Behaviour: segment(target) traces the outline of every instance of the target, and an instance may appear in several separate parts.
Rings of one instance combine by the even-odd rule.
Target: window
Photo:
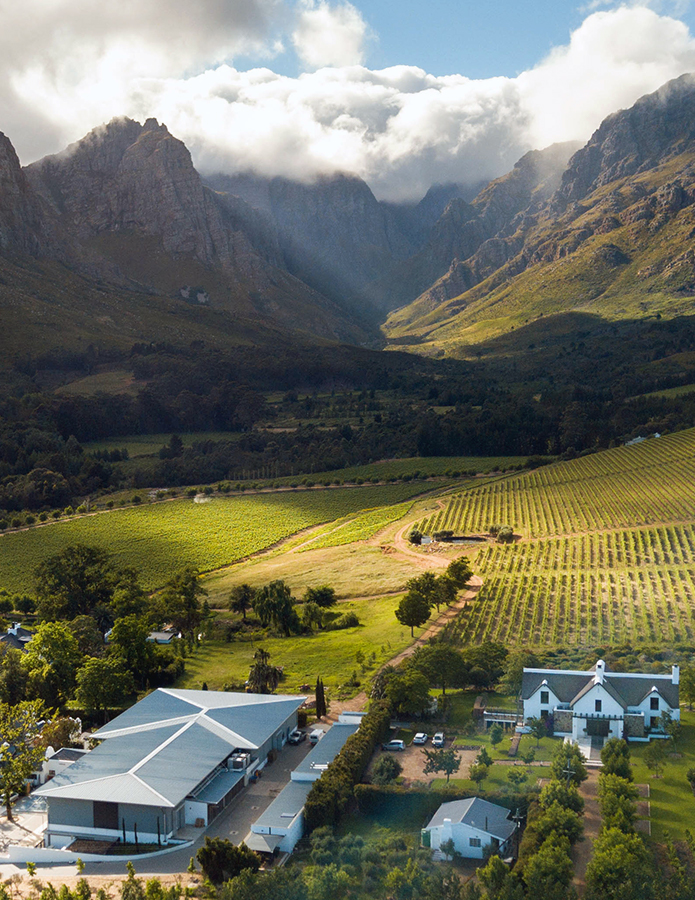
[[[659,710],[659,698],[658,696],[654,696],[650,698],[650,709],[653,710]]]
[[[472,847],[481,847],[482,843],[480,838],[475,838],[471,837],[469,840],[469,845]]]
[[[595,712],[598,712],[597,713],[602,711],[602,700],[596,698],[595,703]]]
[[[540,694],[540,703],[543,705],[548,705],[549,703],[549,692],[547,691],[541,691]]]

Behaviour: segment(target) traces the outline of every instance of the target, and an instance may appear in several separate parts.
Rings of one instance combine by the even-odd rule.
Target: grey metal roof
[[[463,823],[479,830],[485,832],[502,841],[508,839],[514,832],[516,824],[509,819],[510,810],[480,798],[475,797],[442,804],[426,827],[428,829],[444,825],[444,819],[450,819],[452,823]]]
[[[159,689],[151,694],[96,733],[96,737],[107,738],[100,745],[36,792],[40,795],[79,799],[106,800],[128,804],[164,807],[176,806],[210,775],[236,749],[256,749],[269,739],[304,701],[304,697],[272,696],[200,691],[172,691]],[[226,726],[234,724],[250,733],[251,740]],[[235,702],[241,709],[239,716],[233,717]]]
[[[219,772],[214,779],[195,795],[196,800],[210,804],[216,804],[220,802],[232,788],[244,778],[244,771],[228,770],[224,769]]]
[[[603,685],[625,707],[638,706],[647,693],[655,686],[661,695],[673,709],[679,706],[679,686],[673,684],[671,675],[635,674],[605,672]],[[522,681],[522,699],[529,699],[544,681],[560,702],[570,704],[586,689],[594,684],[595,671],[580,672],[574,671],[525,669]]]
[[[313,785],[312,782],[304,782],[290,781],[270,805],[259,817],[252,826],[252,831],[257,831],[264,828],[289,828],[296,816],[302,812],[307,797]]]
[[[349,737],[357,731],[359,726],[358,722],[352,723],[345,723],[337,722],[330,727],[324,736],[299,764],[293,771],[307,775],[312,774],[318,779],[329,763],[333,761],[340,751]]]
[[[282,841],[285,835],[258,834],[258,833],[250,832],[243,841],[248,848],[257,852],[269,853],[273,853]]]
[[[73,748],[63,747],[56,751],[50,758],[50,760],[69,761],[75,761],[82,758],[88,751]]]

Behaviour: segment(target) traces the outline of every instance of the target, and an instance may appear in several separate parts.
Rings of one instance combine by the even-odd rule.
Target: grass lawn
[[[289,638],[271,638],[257,641],[209,642],[186,660],[186,673],[177,683],[178,688],[199,689],[205,681],[210,690],[220,690],[226,682],[242,682],[247,678],[255,650],[260,646],[269,651],[272,665],[283,666],[285,677],[277,691],[283,693],[302,693],[302,686],[309,684],[312,692],[317,676],[321,676],[328,691],[335,697],[339,687],[349,680],[352,673],[356,671],[358,679],[366,681],[376,669],[411,643],[410,630],[397,623],[393,613],[401,597],[389,597],[381,599],[347,601],[340,606],[341,613],[354,611],[362,624],[354,628]],[[368,660],[372,651],[376,657],[363,677],[355,656],[360,650]],[[344,688],[346,694],[357,694],[361,687]]]
[[[632,759],[635,783],[650,785],[650,795],[652,838],[658,842],[663,841],[668,834],[673,840],[685,840],[685,828],[695,831],[695,798],[685,776],[686,771],[695,765],[695,713],[682,708],[681,712],[682,732],[677,747],[678,756],[669,756],[661,776],[656,778],[643,762],[644,753],[648,745],[631,743],[630,750]]]
[[[474,782],[467,778],[450,778],[449,786],[464,792],[474,792],[484,797],[486,792],[513,793],[534,788],[539,778],[548,777],[548,769],[543,767],[525,766],[524,770],[527,775],[527,781],[519,787],[510,783],[507,777],[509,771],[514,767],[506,765],[497,765],[493,764],[490,768],[488,777],[484,781],[479,791]],[[432,781],[432,787],[440,789],[446,787],[446,778],[438,778]]]
[[[307,587],[317,587],[327,583],[333,587],[339,598],[373,596],[402,590],[407,580],[413,576],[413,565],[408,561],[385,554],[379,548],[357,544],[299,553],[270,553],[216,572],[205,578],[205,586],[209,593],[210,606],[224,605],[232,587],[245,582],[256,588],[280,578],[290,586],[295,597],[301,597]]]

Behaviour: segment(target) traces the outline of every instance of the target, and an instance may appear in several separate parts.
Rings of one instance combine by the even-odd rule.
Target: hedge
[[[367,714],[363,717],[358,731],[349,737],[341,751],[311,788],[304,809],[306,831],[310,832],[317,827],[337,824],[340,817],[354,796],[354,788],[361,778],[376,746],[388,733],[391,715],[389,705],[384,701],[373,701]]]

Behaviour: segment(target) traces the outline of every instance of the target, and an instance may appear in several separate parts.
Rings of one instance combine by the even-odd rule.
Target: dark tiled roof
[[[637,707],[655,685],[661,695],[672,708],[677,708],[679,704],[679,687],[673,684],[670,676],[647,674],[642,675],[605,672],[603,686],[624,707]],[[524,671],[522,685],[522,699],[529,699],[544,681],[561,703],[571,704],[590,689],[594,681],[595,669],[589,672],[563,671],[558,670]]]

